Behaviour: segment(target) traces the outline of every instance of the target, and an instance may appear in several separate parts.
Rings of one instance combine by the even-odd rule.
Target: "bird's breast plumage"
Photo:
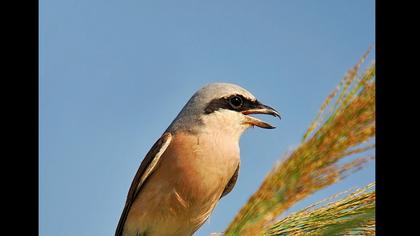
[[[161,158],[159,165],[146,182],[143,189],[134,202],[127,219],[126,227],[133,227],[132,232],[139,233],[135,230],[146,230],[147,235],[190,235],[202,225],[207,219],[219,200],[227,184],[239,165],[239,145],[237,141],[221,137],[216,137],[210,133],[192,135],[188,133],[175,133],[173,137],[171,143]]]

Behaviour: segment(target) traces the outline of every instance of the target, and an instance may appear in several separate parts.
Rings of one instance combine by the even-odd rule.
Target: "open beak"
[[[278,117],[280,120],[281,118],[279,112],[277,111],[273,108],[263,104],[260,103],[256,105],[256,106],[246,110],[242,111],[242,114],[246,115],[245,118],[246,116],[244,123],[247,124],[267,129],[274,129],[275,127],[270,124],[251,116],[247,116],[250,114],[266,114]]]

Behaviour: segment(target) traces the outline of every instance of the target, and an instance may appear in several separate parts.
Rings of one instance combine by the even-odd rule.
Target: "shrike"
[[[240,160],[239,140],[242,133],[248,128],[254,126],[269,129],[276,128],[269,124],[249,115],[254,114],[267,114],[281,118],[279,114],[275,109],[261,103],[248,91],[237,85],[225,83],[213,83],[202,88],[193,95],[164,133],[155,143],[142,162],[133,180],[128,193],[125,205],[116,230],[115,236],[190,236],[205,222],[220,199],[232,190],[236,182],[238,175]]]

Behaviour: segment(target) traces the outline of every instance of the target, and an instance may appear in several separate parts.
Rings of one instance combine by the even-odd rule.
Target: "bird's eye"
[[[232,107],[232,108],[237,109],[241,107],[243,103],[243,102],[242,98],[238,96],[236,96],[232,97],[229,101],[229,102]]]

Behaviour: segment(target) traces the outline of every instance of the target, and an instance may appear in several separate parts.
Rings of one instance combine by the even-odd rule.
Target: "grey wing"
[[[236,183],[238,176],[239,171],[239,167],[240,167],[238,163],[238,166],[235,172],[229,181],[224,190],[220,198],[224,197],[226,195],[231,192]]]
[[[162,155],[169,145],[172,139],[172,135],[169,133],[164,133],[161,138],[157,140],[150,150],[146,155],[141,164],[132,182],[128,193],[126,202],[117,227],[115,234],[115,236],[122,236],[124,225],[129,211],[132,204],[142,187],[147,178],[153,171],[157,165]]]

